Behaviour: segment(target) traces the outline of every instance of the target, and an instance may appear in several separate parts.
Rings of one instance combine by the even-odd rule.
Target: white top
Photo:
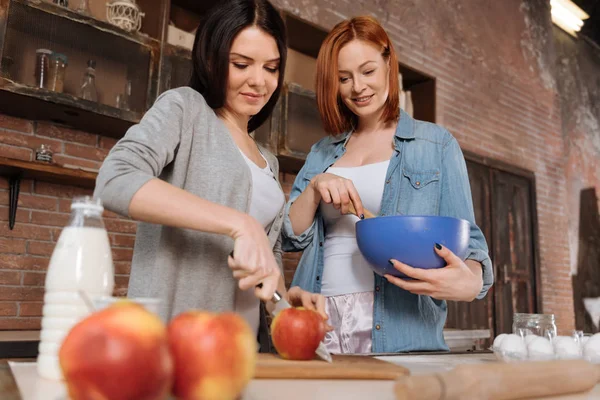
[[[240,151],[244,159],[250,168],[252,176],[252,192],[250,204],[249,214],[253,217],[268,231],[285,201],[285,197],[273,173],[270,168],[267,160],[263,157],[268,166],[261,168]],[[234,310],[243,316],[250,325],[254,332],[258,333],[260,314],[260,303],[258,298],[254,294],[254,288],[243,291],[238,288],[236,290]]]
[[[331,205],[321,202],[320,206],[325,224],[324,263],[321,292],[325,296],[331,296],[369,291],[373,291],[374,283],[374,276],[372,270],[358,249],[355,231],[355,223],[360,219],[352,214],[343,215]],[[361,198],[364,207],[377,214],[380,210],[386,175],[390,160],[357,167],[330,167],[326,172],[343,177],[352,181]]]

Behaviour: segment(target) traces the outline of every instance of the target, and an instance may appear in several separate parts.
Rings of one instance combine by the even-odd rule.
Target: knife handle
[[[282,297],[277,290],[276,290],[273,295],[272,301],[275,303],[276,303],[282,299]],[[258,284],[257,283],[256,288],[262,288],[263,286],[262,282]],[[233,258],[234,256],[234,251],[232,250],[229,255]]]

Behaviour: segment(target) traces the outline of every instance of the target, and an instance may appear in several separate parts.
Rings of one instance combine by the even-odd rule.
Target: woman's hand
[[[329,173],[322,173],[314,177],[311,181],[311,186],[316,193],[315,200],[317,204],[321,200],[327,204],[331,204],[343,214],[349,213],[349,206],[351,202],[359,217],[364,214],[362,202],[359,195],[351,180]]]
[[[307,309],[315,311],[320,314],[324,321],[327,321],[329,318],[325,311],[325,298],[323,295],[306,291],[302,289],[298,286],[294,286],[287,291],[286,296],[288,301],[292,306],[297,307],[301,306]],[[326,324],[326,330],[330,331],[334,328]]]
[[[397,270],[417,281],[406,280],[388,275],[384,277],[391,283],[414,294],[425,295],[441,300],[464,301],[472,301],[480,292],[483,286],[482,269],[481,264],[475,261],[469,260],[465,263],[451,251],[445,247],[436,245],[435,250],[446,262],[447,266],[443,268],[430,270],[414,268],[396,260],[389,260]]]
[[[233,255],[228,258],[229,267],[232,269],[234,278],[239,280],[239,289],[244,290],[254,288],[257,297],[265,301],[271,300],[279,282],[281,273],[274,256],[273,251],[264,229],[255,219],[245,214],[241,220],[238,229],[231,235],[235,241]],[[256,288],[259,283],[263,283],[261,288]]]

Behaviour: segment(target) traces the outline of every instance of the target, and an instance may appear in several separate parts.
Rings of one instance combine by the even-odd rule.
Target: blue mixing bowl
[[[447,263],[433,250],[436,242],[446,247],[463,260],[467,257],[470,234],[470,223],[466,220],[449,217],[431,216],[399,216],[385,216],[361,220],[356,223],[356,235],[359,249],[374,271],[380,275],[388,274],[400,277],[407,277],[392,266],[389,262],[390,259],[395,259],[415,268],[430,269],[444,268]]]

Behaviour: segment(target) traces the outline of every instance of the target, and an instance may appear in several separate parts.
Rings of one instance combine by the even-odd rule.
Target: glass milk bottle
[[[85,301],[98,296],[111,296],[114,288],[114,269],[109,241],[102,219],[103,208],[100,200],[86,196],[74,198],[71,205],[71,215],[69,223],[62,231],[55,247],[50,261],[46,278],[41,337],[37,362],[39,375],[45,378],[59,380],[62,376],[58,360],[58,352],[65,337],[71,328],[80,320],[93,312]]]

